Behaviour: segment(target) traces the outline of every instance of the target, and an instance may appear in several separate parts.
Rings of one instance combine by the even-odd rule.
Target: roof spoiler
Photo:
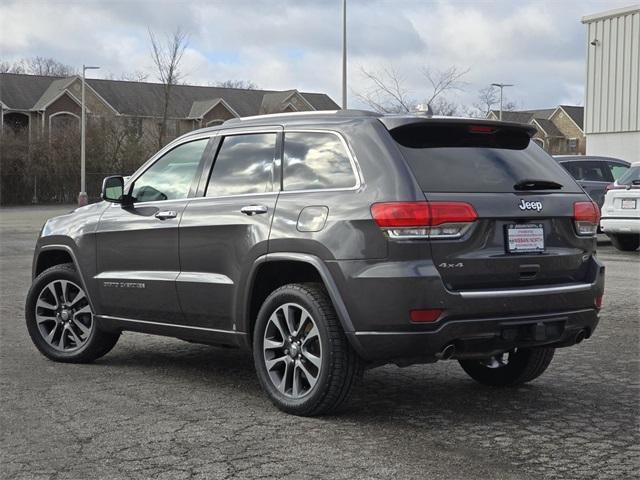
[[[532,125],[520,123],[492,120],[468,118],[446,117],[428,117],[416,115],[395,115],[391,116],[384,116],[377,118],[390,132],[401,127],[422,125],[443,127],[450,126],[454,127],[467,126],[492,127],[498,130],[502,129],[517,130],[527,134],[531,138],[538,130]]]

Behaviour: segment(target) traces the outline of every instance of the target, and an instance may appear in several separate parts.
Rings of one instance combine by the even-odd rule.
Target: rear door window
[[[348,188],[356,186],[357,180],[346,148],[339,135],[329,132],[286,132],[284,138],[283,186],[285,191],[298,190],[310,190],[334,188]]]
[[[423,124],[418,126],[401,127],[391,132],[423,191],[432,192],[470,192],[487,193],[514,192],[516,184],[525,180],[540,180],[558,183],[561,187],[555,191],[576,193],[582,191],[564,168],[532,141],[525,132],[516,130],[493,132],[487,127],[478,127],[478,131],[474,131],[469,125],[428,126]]]
[[[274,175],[274,163],[276,148],[276,133],[261,133],[226,136],[223,140],[218,152],[206,190],[207,197],[265,193],[273,191]]]
[[[612,177],[614,181],[619,179],[623,174],[627,172],[629,168],[628,166],[610,162],[607,162],[607,166],[609,167],[611,174]]]
[[[640,182],[640,166],[633,166],[625,171],[625,172],[618,180],[619,185],[632,185],[636,182]]]

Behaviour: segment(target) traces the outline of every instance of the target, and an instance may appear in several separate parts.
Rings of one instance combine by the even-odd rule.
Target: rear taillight
[[[596,309],[600,310],[602,308],[603,304],[603,295],[598,295],[600,296],[595,297],[594,304],[596,308]]]
[[[578,235],[585,236],[591,236],[596,234],[600,218],[600,211],[598,206],[593,202],[575,202],[573,209],[573,218],[576,231]]]
[[[610,190],[622,190],[626,189],[626,186],[624,185],[617,185],[614,183],[609,183],[605,188],[605,192],[607,192]]]
[[[464,202],[424,202],[400,202],[378,203],[371,206],[371,213],[375,222],[388,233],[389,237],[397,239],[420,238],[456,238],[461,237],[478,217],[476,212],[472,205]]]

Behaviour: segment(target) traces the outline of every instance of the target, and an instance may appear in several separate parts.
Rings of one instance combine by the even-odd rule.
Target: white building
[[[586,153],[590,155],[602,155],[616,157],[631,161],[640,161],[640,4],[583,17],[581,22],[587,26],[587,68],[585,113]]]

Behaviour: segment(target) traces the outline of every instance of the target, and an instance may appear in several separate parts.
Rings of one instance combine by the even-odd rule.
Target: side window
[[[610,173],[606,171],[606,165],[604,162],[586,161],[584,162],[573,162],[575,171],[574,177],[579,180],[590,181],[596,181],[605,182],[610,181]]]
[[[357,182],[348,154],[340,138],[336,134],[321,132],[292,132],[285,133],[284,144],[284,163],[283,180],[284,190],[301,190],[354,187]]]
[[[613,180],[617,180],[627,171],[629,167],[626,166],[613,163],[607,163],[610,169]]]
[[[143,202],[169,200],[186,198],[196,173],[203,154],[209,139],[202,139],[180,145],[166,153],[142,174],[135,182],[134,187],[131,193],[135,202]]]
[[[276,133],[271,133],[258,134],[235,135],[225,137],[219,149],[206,190],[206,196],[224,196],[257,193],[273,192],[274,161],[276,148]]]

